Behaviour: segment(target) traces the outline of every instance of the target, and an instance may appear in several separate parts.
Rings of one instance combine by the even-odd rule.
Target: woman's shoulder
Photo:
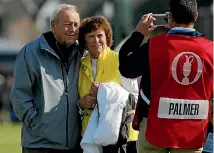
[[[81,58],[81,63],[84,64],[82,63],[87,64],[89,61],[90,63],[90,56],[88,55],[85,56]]]
[[[110,50],[109,53],[112,57],[118,58],[118,52],[114,51],[115,50]]]

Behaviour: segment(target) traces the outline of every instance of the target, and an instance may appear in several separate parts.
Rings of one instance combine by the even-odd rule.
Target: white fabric
[[[130,93],[121,86],[116,83],[112,82],[110,83],[101,83],[99,87],[97,99],[98,99],[100,115],[99,123],[95,133],[94,136],[94,142],[99,145],[105,146],[116,143],[118,139],[120,127],[122,119],[122,115],[123,109],[126,105],[126,102],[128,98],[129,94]]]
[[[96,78],[97,64],[97,59],[91,59],[92,67],[92,74],[94,80]]]
[[[120,74],[121,86],[125,89],[130,93],[132,93],[135,97],[137,103],[138,96],[138,94],[139,88],[137,78],[136,79],[132,79],[126,78],[121,75]]]
[[[191,28],[178,27],[175,27],[170,30],[178,30],[176,31],[180,30],[183,31],[184,30],[193,31],[197,31],[195,29]]]
[[[90,144],[84,143],[82,147],[83,151],[83,153],[103,153],[102,146],[101,146],[94,144]]]
[[[140,94],[143,100],[149,105],[150,105],[150,101],[145,95],[143,92],[142,88],[140,91]]]
[[[84,135],[82,139],[80,144],[84,152],[85,153],[102,153],[103,151],[102,152],[102,147],[94,143],[96,142],[93,141],[93,137],[98,125],[98,113],[97,106],[93,111],[90,118]]]

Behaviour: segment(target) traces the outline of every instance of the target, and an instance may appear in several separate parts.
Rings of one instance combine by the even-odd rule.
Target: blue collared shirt
[[[190,32],[194,32],[197,30],[190,28],[176,27],[174,28],[173,28],[168,32],[169,34],[174,33],[180,32],[179,33],[181,32],[184,33]]]
[[[174,28],[173,28],[167,33],[170,34],[183,34],[181,35],[185,34],[184,35],[192,36],[196,37],[194,36],[204,36],[204,34],[199,32],[194,29],[190,28],[176,27]]]

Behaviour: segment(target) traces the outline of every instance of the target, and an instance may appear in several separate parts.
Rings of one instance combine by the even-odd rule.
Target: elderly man
[[[51,27],[51,32],[43,33],[40,38],[27,44],[20,52],[16,60],[14,76],[14,81],[10,97],[17,117],[23,122],[22,131],[22,139],[21,141],[23,153],[63,153],[67,152],[72,153],[77,153],[81,152],[79,145],[80,139],[80,120],[77,105],[78,98],[77,84],[80,61],[82,54],[76,42],[78,35],[78,30],[80,22],[80,17],[76,7],[72,5],[61,4],[53,14],[50,21]]]

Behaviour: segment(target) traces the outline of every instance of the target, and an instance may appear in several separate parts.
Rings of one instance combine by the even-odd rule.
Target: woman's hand
[[[97,100],[97,94],[99,86],[99,83],[97,82],[93,82],[90,89],[89,95],[95,97]]]
[[[92,96],[88,94],[86,95],[80,99],[79,104],[80,107],[83,108],[92,109],[96,106],[97,102],[96,97]]]

